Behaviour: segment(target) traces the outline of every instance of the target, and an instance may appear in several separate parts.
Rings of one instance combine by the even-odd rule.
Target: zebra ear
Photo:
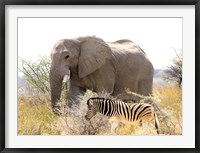
[[[93,105],[93,102],[90,98],[87,102],[87,105],[91,105],[89,106]]]
[[[87,105],[89,105],[89,100],[87,100]]]
[[[93,106],[93,101],[91,99],[89,102],[90,107],[91,106]]]
[[[91,107],[93,105],[93,101],[90,101],[89,104]]]

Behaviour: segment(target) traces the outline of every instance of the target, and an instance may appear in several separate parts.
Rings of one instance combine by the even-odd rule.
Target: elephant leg
[[[153,80],[148,79],[144,80],[146,79],[142,80],[140,80],[138,86],[138,93],[145,96],[150,96],[152,94]]]
[[[113,96],[117,96],[117,98],[123,100],[125,102],[134,101],[134,102],[138,101],[138,97],[131,94],[128,94],[125,92],[125,88],[126,89],[128,85],[120,87],[122,86],[118,85],[117,86],[116,85],[113,93]],[[133,83],[127,88],[131,90],[129,91],[135,92],[133,93],[138,93],[138,83]]]
[[[69,93],[68,93],[67,97],[68,101],[67,103],[67,107],[72,108],[72,106],[76,106],[79,105],[80,101],[81,103],[82,98],[84,95],[86,91],[86,89],[84,89],[75,85],[72,83],[70,83]]]

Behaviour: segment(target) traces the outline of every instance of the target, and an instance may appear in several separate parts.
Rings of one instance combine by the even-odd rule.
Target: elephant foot
[[[62,115],[61,108],[60,106],[53,106],[52,109],[53,113],[59,116],[61,116]]]

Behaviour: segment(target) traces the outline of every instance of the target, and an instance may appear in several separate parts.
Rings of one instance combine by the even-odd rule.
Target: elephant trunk
[[[61,94],[62,88],[62,82],[63,78],[60,74],[59,72],[54,69],[51,69],[50,72],[50,81],[51,95],[52,109],[55,114],[59,115],[61,114],[60,111],[60,107],[59,102]]]

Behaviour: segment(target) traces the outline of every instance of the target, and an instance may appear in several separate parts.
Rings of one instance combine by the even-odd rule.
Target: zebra
[[[88,109],[86,114],[85,117],[86,120],[89,120],[99,112],[104,115],[110,117],[108,118],[112,121],[123,121],[134,124],[140,123],[141,126],[143,122],[151,122],[153,119],[155,122],[155,127],[157,131],[157,134],[159,134],[159,123],[157,115],[152,105],[145,103],[135,103],[129,104],[131,103],[126,103],[120,100],[114,100],[107,98],[94,97],[87,100],[87,107]],[[111,127],[111,132],[116,129],[116,125],[117,127],[116,123],[114,127]]]

